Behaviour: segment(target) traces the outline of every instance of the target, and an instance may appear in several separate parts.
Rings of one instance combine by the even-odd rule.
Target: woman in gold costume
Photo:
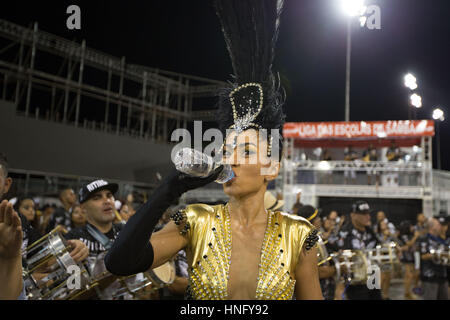
[[[211,176],[204,178],[192,177],[174,170],[163,182],[147,202],[127,223],[105,259],[106,266],[113,274],[130,275],[160,266],[182,249],[186,249],[189,268],[189,284],[186,298],[191,299],[323,299],[318,276],[316,243],[318,239],[317,231],[306,219],[278,211],[265,210],[264,205],[264,196],[269,182],[276,178],[280,168],[282,137],[281,132],[285,117],[282,108],[283,96],[271,70],[282,5],[282,1],[272,0],[215,0],[215,8],[220,20],[235,74],[233,83],[222,91],[219,98],[218,125],[226,138],[222,146],[223,162],[231,165],[235,177],[223,185],[224,193],[230,197],[226,205],[192,204],[173,215],[172,220],[161,230],[152,234],[153,228],[167,207],[186,191],[203,186],[215,180],[222,170],[220,166]]]

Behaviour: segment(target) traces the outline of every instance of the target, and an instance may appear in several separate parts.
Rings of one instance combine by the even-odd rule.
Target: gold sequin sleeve
[[[315,227],[307,220],[303,218],[297,216],[289,215],[290,219],[287,220],[290,222],[285,225],[289,228],[289,238],[291,239],[292,247],[292,258],[293,262],[291,265],[292,271],[294,271],[298,261],[300,254],[303,249],[309,250],[315,246],[318,239],[317,235],[317,231]]]
[[[215,208],[211,206],[204,204],[193,204],[187,206],[184,210],[186,217],[186,223],[188,223],[190,227],[185,236],[186,236],[188,241],[187,250],[187,254],[192,261],[199,261],[201,257],[205,254],[204,251],[206,249],[204,244],[206,239],[210,235],[209,228],[213,222],[212,220],[214,216]]]
[[[309,250],[315,246],[318,240],[318,231],[310,222],[305,219],[303,219],[298,222],[298,231],[300,235],[299,240],[299,246],[300,250],[304,249]]]

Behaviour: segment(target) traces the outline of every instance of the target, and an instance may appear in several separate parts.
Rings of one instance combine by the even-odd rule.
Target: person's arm
[[[300,255],[299,260],[297,264],[295,272],[296,282],[295,294],[297,300],[323,300],[323,296],[321,290],[319,279],[319,273],[317,263],[317,248],[315,247],[309,250],[303,249]]]
[[[180,228],[172,221],[164,226],[164,228],[159,231],[152,234],[151,237],[150,243],[153,250],[153,260],[150,268],[152,269],[160,266],[172,258],[181,250],[186,247],[187,243],[187,238],[180,234]]]
[[[422,260],[432,260],[433,258],[433,254],[429,253],[425,253],[427,254],[422,254],[421,257]]]
[[[77,263],[82,261],[86,259],[89,255],[89,250],[88,248],[82,241],[78,240],[68,240],[68,244],[69,244],[71,248],[70,255],[74,260]]]
[[[422,239],[421,243],[420,241],[420,246],[421,260],[432,260],[433,258],[433,254],[430,253],[429,247],[427,244],[425,239]]]
[[[332,232],[332,229],[331,229],[327,231],[326,231],[321,234],[321,238],[325,241],[326,239],[327,241],[330,236]]]
[[[185,294],[188,284],[188,279],[184,277],[182,277],[176,276],[175,280],[174,281],[171,285],[168,286],[168,289],[172,294],[183,295]]]
[[[0,205],[0,300],[14,300],[18,298],[21,293],[23,284],[22,281],[22,265],[21,248],[23,236],[22,228],[20,219],[17,213],[13,210],[13,206],[5,200]]]
[[[406,244],[408,247],[408,248],[414,245],[417,240],[420,236],[420,234],[417,230],[414,234],[413,238],[410,241],[406,242]]]
[[[189,190],[204,186],[216,180],[224,166],[220,166],[209,177],[203,178],[189,176],[174,169],[172,172],[155,191],[149,199],[128,221],[124,226],[105,258],[105,265],[108,271],[116,275],[126,276],[146,271],[151,267],[157,267],[172,257],[187,244],[187,240],[179,234],[180,231],[174,222],[170,222],[161,230],[152,235],[154,229],[163,214],[169,206],[185,192]]]
[[[335,276],[336,272],[336,268],[333,266],[319,266],[318,270],[319,274],[319,279],[323,279],[328,278]]]

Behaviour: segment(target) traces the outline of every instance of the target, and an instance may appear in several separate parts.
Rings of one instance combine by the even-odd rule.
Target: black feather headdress
[[[284,0],[215,0],[215,9],[221,23],[222,29],[231,60],[234,74],[229,86],[222,89],[219,95],[217,118],[220,130],[225,134],[227,129],[233,129],[240,132],[250,128],[259,129],[267,129],[269,136],[271,129],[278,129],[282,140],[281,133],[285,118],[282,108],[284,101],[284,92],[280,86],[278,76],[273,73],[272,69],[279,26],[279,20]]]

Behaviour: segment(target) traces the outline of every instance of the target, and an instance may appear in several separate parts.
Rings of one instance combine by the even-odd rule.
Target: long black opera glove
[[[208,184],[216,180],[224,166],[219,166],[210,176],[203,178],[189,176],[174,169],[163,181],[161,185],[157,188],[150,198],[128,221],[120,233],[105,257],[105,265],[108,271],[115,275],[124,276],[131,275],[146,271],[150,268],[153,262],[154,255],[152,246],[149,240],[154,229],[163,214],[169,206],[185,192]]]

